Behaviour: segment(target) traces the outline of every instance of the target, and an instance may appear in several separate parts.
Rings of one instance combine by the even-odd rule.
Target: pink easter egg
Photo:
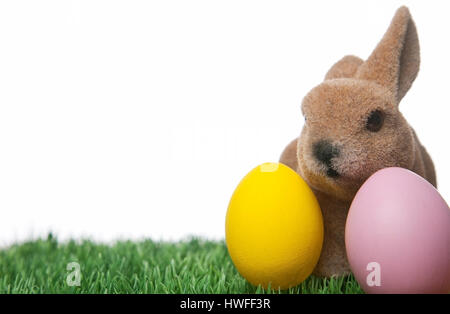
[[[383,169],[372,175],[362,186],[357,193],[351,205],[346,222],[345,237],[347,256],[352,270],[357,280],[365,292],[370,293],[450,293],[450,209],[444,200],[433,186],[424,179],[411,171],[401,168],[393,167]]]

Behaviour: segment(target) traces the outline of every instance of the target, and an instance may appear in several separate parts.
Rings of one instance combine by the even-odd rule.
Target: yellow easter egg
[[[270,284],[273,289],[285,289],[298,285],[311,274],[317,263],[321,252],[323,240],[323,219],[317,199],[307,184],[295,171],[280,163],[265,163],[255,168],[246,175],[239,184],[233,194],[229,204],[226,216],[226,243],[231,258],[239,273],[253,285],[262,285],[265,289]]]

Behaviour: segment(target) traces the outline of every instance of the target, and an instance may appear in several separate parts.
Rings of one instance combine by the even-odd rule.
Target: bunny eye
[[[366,129],[372,132],[377,132],[382,128],[384,120],[384,114],[382,111],[378,110],[373,110],[369,115],[366,122]]]

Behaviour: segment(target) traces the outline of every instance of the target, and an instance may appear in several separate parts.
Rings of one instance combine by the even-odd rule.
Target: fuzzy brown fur
[[[396,13],[386,33],[366,62],[355,56],[346,56],[335,64],[326,75],[324,82],[312,89],[303,99],[302,110],[306,120],[300,136],[289,144],[281,155],[280,161],[298,172],[312,188],[318,199],[323,213],[325,232],[322,254],[314,273],[321,276],[341,275],[350,272],[346,256],[344,239],[345,225],[348,209],[355,194],[364,181],[377,170],[387,167],[396,166],[412,170],[436,186],[436,178],[432,161],[413,130],[398,109],[398,104],[409,89],[419,70],[420,58],[418,37],[414,23],[407,8],[402,6]],[[384,121],[379,131],[371,131],[367,129],[367,122],[371,113],[377,110],[383,113]],[[319,149],[326,158],[326,151],[329,155],[326,162],[317,157]],[[316,149],[320,142],[326,142],[325,148]]]

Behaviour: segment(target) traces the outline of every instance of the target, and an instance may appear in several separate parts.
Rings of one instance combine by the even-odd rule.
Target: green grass
[[[32,241],[15,245],[0,251],[0,293],[295,293],[363,293],[353,276],[330,279],[320,279],[312,276],[300,285],[287,291],[275,291],[252,286],[238,274],[229,257],[224,243],[203,240],[194,238],[175,243],[168,242],[142,241],[121,241],[111,245],[100,244],[89,241],[59,243],[50,233],[47,239]],[[81,286],[68,286],[66,279],[70,272],[66,268],[69,262],[79,262],[81,270]]]

